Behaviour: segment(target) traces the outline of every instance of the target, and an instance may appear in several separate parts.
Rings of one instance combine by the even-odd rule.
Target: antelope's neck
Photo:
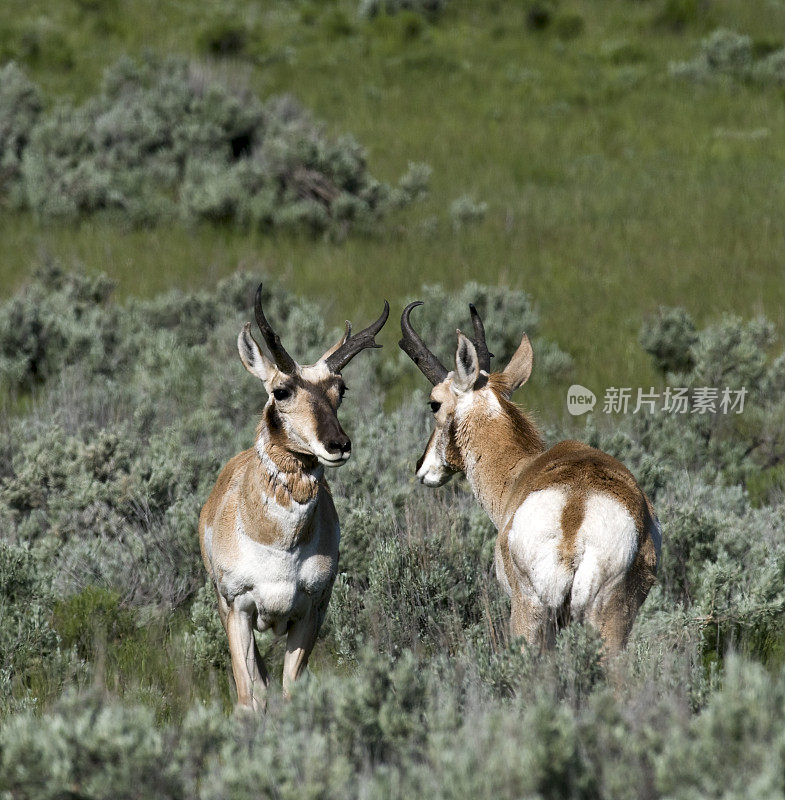
[[[324,482],[324,469],[315,458],[292,452],[276,442],[262,422],[257,433],[255,448],[260,460],[260,476],[267,494],[280,506],[289,507],[293,502],[301,505],[308,505],[317,498],[320,487]]]
[[[544,451],[544,444],[534,424],[528,417],[509,401],[502,401],[500,412],[493,408],[492,413],[473,415],[459,426],[459,441],[464,463],[464,471],[474,494],[489,516],[497,529],[501,531],[507,524],[512,497],[520,475],[530,462]]]

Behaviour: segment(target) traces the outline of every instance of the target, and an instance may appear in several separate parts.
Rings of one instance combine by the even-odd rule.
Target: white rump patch
[[[567,498],[567,491],[559,486],[532,492],[514,514],[509,535],[509,546],[513,560],[529,579],[536,595],[547,607],[556,608],[561,606],[570,588],[572,581],[572,570],[566,567],[560,557],[558,547],[562,537],[561,517]]]
[[[566,565],[558,548],[563,539],[562,515],[569,491],[564,487],[552,487],[531,493],[515,513],[510,530],[509,545],[512,558],[541,602],[551,609],[561,608],[569,593],[571,612],[574,618],[579,618],[596,596],[601,587],[622,578],[630,568],[637,552],[638,532],[631,514],[618,500],[607,494],[593,493],[587,497],[584,518],[576,534],[574,561]]]
[[[594,599],[602,586],[622,577],[630,568],[637,552],[638,531],[631,515],[625,506],[612,496],[600,493],[592,493],[587,499],[584,518],[576,536],[576,570],[572,587],[571,608],[574,615],[580,615]]]

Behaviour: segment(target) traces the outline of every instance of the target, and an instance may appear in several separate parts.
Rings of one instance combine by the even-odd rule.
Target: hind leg
[[[528,645],[542,651],[552,648],[554,644],[558,625],[555,612],[547,607],[534,595],[529,595],[518,590],[512,593],[511,602],[510,630],[513,637],[523,637]]]
[[[630,602],[626,589],[625,581],[617,581],[602,587],[587,610],[585,620],[597,630],[603,640],[605,651],[608,656],[613,656],[617,654],[625,647],[629,633],[638,610],[638,605]]]
[[[598,630],[604,642],[606,653],[610,656],[617,654],[625,647],[634,621],[641,606],[655,580],[654,569],[647,563],[646,552],[639,554],[628,573],[607,583],[601,587],[586,613],[586,621]]]
[[[316,609],[312,609],[308,615],[296,622],[290,627],[287,638],[286,651],[284,658],[283,681],[283,696],[288,699],[291,695],[292,687],[295,681],[299,679],[306,667],[312,650],[316,641],[318,630],[318,615]]]
[[[599,631],[603,639],[607,653],[612,655],[624,649],[639,610],[654,583],[657,579],[657,565],[659,553],[653,539],[647,536],[638,551],[627,574],[614,584],[609,584],[600,590],[587,617],[588,621]]]

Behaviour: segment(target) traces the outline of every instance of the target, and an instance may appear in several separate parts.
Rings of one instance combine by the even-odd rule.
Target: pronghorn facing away
[[[292,359],[267,321],[261,305],[261,284],[255,298],[255,318],[273,359],[265,357],[246,323],[237,340],[240,357],[247,370],[261,380],[269,396],[256,432],[255,446],[232,458],[223,469],[198,519],[203,562],[215,586],[220,617],[228,637],[233,673],[240,707],[262,708],[269,679],[255,641],[253,629],[287,635],[283,675],[284,695],[306,667],[327,607],[337,569],[340,532],[337,516],[324,473],[324,467],[339,467],[349,459],[352,445],[337,419],[337,411],[346,388],[340,374],[344,366],[364,348],[379,347],[373,339],[388,319],[388,303],[379,319],[354,337],[348,322],[343,337],[312,366],[301,366]]]
[[[429,401],[436,425],[417,467],[417,478],[427,486],[442,486],[457,472],[464,472],[475,494],[498,530],[495,558],[496,575],[511,599],[511,632],[542,648],[552,646],[557,629],[571,620],[587,621],[601,633],[608,655],[623,648],[639,608],[655,580],[662,532],[651,504],[623,464],[607,454],[576,441],[562,441],[547,451],[535,426],[528,416],[510,401],[511,394],[529,379],[534,356],[526,334],[503,372],[490,374],[490,356],[482,322],[473,305],[470,309],[475,336],[473,340],[459,332],[454,371],[448,372],[413,329],[409,318],[416,301],[405,308],[401,321],[403,337],[399,344],[434,386]]]

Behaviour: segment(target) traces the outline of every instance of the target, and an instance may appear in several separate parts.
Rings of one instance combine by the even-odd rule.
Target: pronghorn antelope
[[[272,629],[276,635],[287,634],[282,687],[286,696],[306,666],[327,607],[337,569],[340,533],[337,516],[324,473],[324,467],[339,467],[350,458],[351,444],[336,415],[346,388],[341,377],[342,368],[363,349],[380,347],[373,339],[388,319],[388,303],[377,321],[353,337],[348,320],[344,336],[313,365],[303,367],[293,360],[267,321],[262,308],[260,284],[255,297],[255,317],[273,360],[264,355],[246,323],[238,338],[239,355],[246,369],[262,381],[268,395],[252,448],[237,455],[225,465],[200,515],[199,528],[202,558],[216,590],[220,617],[227,634],[239,706],[263,708],[269,678],[252,631]]]
[[[625,644],[637,612],[654,582],[661,544],[661,529],[650,502],[626,467],[608,454],[576,441],[563,441],[547,450],[533,421],[509,400],[512,393],[529,379],[533,361],[532,347],[526,334],[504,371],[490,374],[490,358],[482,322],[473,304],[470,309],[475,336],[472,340],[459,331],[454,371],[448,372],[413,329],[409,314],[420,302],[408,304],[401,317],[402,339],[399,344],[433,385],[429,400],[436,426],[417,465],[417,478],[427,486],[443,486],[456,472],[464,472],[474,493],[498,530],[495,552],[496,576],[511,599],[510,632],[541,648],[552,646],[558,629],[571,620],[587,621],[601,633],[607,654],[617,653]]]

